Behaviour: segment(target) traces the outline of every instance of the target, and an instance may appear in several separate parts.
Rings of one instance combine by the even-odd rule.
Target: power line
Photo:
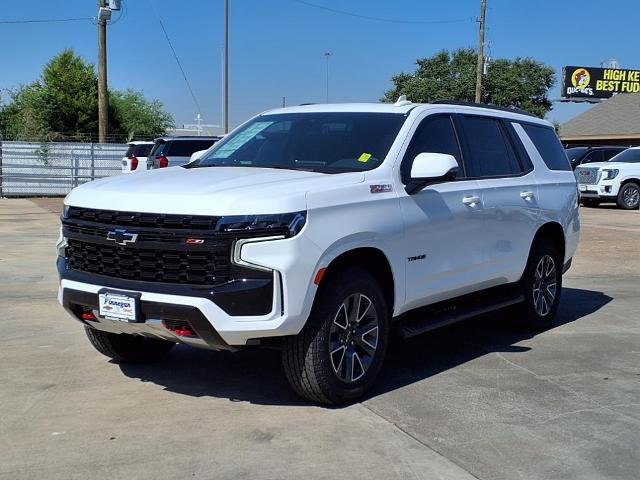
[[[157,19],[160,25],[166,40],[171,50],[175,60],[180,70],[185,82],[199,114],[202,114],[201,109],[193,90],[176,52],[166,30],[153,1],[154,0],[150,0]]]
[[[80,17],[78,18],[73,18],[53,19],[15,20],[0,20],[0,24],[19,24],[40,23],[57,23],[62,22],[85,21],[92,21],[94,17]]]
[[[422,21],[418,20],[414,20],[392,19],[359,14],[312,3],[305,0],[291,0],[291,1],[311,7],[331,12],[337,14],[349,16],[369,20],[389,23],[410,24],[417,24],[421,25],[432,24],[444,24],[468,22],[474,21],[471,17],[462,19],[432,20],[428,20]]]

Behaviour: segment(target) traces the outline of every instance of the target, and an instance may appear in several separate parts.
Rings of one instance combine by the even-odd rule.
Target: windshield
[[[259,116],[219,142],[205,157],[191,164],[189,168],[220,166],[230,166],[291,169],[329,173],[337,173],[370,170],[375,168],[383,162],[406,117],[402,114],[390,113],[350,112],[276,114]]]
[[[615,162],[636,163],[640,163],[640,149],[627,149],[611,158],[608,162]]]

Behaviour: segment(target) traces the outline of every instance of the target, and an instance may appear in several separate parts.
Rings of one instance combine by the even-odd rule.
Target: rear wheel
[[[640,204],[640,186],[635,183],[631,182],[622,186],[618,194],[617,201],[617,205],[621,208],[630,210],[634,209],[638,209]]]
[[[158,360],[166,355],[175,345],[175,343],[163,340],[149,338],[135,335],[121,334],[116,334],[102,331],[89,327],[84,326],[88,339],[95,349],[104,355],[120,362],[140,363]]]
[[[582,201],[583,206],[588,207],[598,207],[600,204],[600,200],[596,199],[588,198],[583,198]]]
[[[324,278],[305,328],[298,335],[285,338],[283,348],[283,364],[288,380],[295,391],[304,398],[322,403],[335,404],[353,400],[363,395],[372,385],[382,365],[388,341],[389,315],[383,293],[375,277],[365,270],[357,268],[344,268]]]
[[[557,311],[561,295],[562,285],[562,262],[557,248],[551,241],[542,239],[536,242],[532,249],[527,266],[521,281],[521,287],[525,299],[519,309],[520,321],[525,327],[538,330],[548,328],[552,323]]]

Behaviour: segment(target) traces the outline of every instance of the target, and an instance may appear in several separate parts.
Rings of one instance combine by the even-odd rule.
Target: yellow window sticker
[[[360,157],[358,159],[359,162],[367,163],[369,160],[372,156],[372,154],[368,153],[362,153]]]

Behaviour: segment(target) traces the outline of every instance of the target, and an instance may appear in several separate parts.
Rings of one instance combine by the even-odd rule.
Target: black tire
[[[562,270],[563,266],[561,257],[557,248],[552,241],[543,238],[536,241],[531,250],[527,265],[520,284],[525,300],[517,310],[519,324],[530,330],[543,330],[551,327],[560,302],[562,290]],[[550,275],[549,262],[552,262],[553,271]],[[543,281],[539,280],[542,265]],[[551,288],[554,283],[555,287]]]
[[[617,204],[620,208],[630,210],[638,209],[640,204],[640,186],[636,183],[630,182],[623,185],[620,189],[617,199]]]
[[[375,277],[362,268],[347,267],[326,275],[317,294],[311,313],[304,328],[298,335],[284,338],[282,356],[285,373],[292,387],[298,395],[312,401],[329,404],[336,404],[352,401],[362,396],[373,384],[382,366],[388,342],[390,318],[384,295]],[[353,309],[349,310],[357,302],[354,318]]]
[[[597,207],[601,204],[600,200],[596,199],[588,198],[583,198],[582,201],[583,206],[591,208],[592,207]]]
[[[86,334],[90,342],[97,351],[108,357],[118,362],[129,363],[137,363],[148,362],[158,360],[165,356],[175,345],[175,343],[167,341],[134,335],[109,333],[85,326]]]

